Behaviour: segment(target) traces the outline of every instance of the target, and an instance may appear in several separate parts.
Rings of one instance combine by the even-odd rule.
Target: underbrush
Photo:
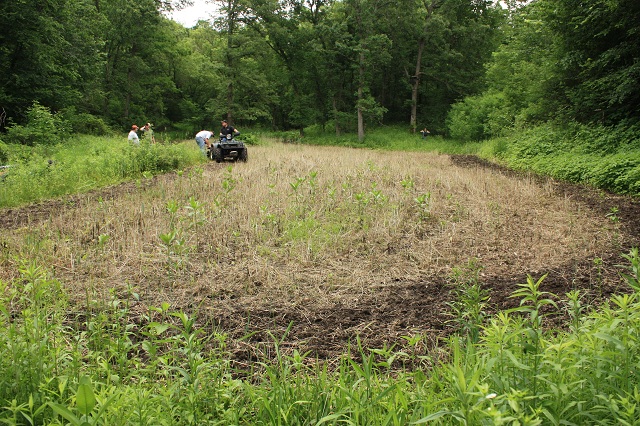
[[[583,183],[598,188],[621,194],[640,195],[640,139],[637,128],[613,127],[590,127],[581,125],[563,126],[556,124],[545,124],[526,131],[486,143],[498,149],[489,149],[484,152],[488,157],[497,159],[510,167],[521,170],[526,170],[575,183]]]
[[[544,277],[530,278],[513,293],[520,307],[491,316],[484,314],[485,297],[467,297],[475,292],[459,291],[455,320],[468,325],[440,348],[445,357],[425,351],[399,352],[391,348],[364,348],[357,339],[351,350],[334,363],[308,362],[308,355],[286,347],[286,336],[273,336],[272,357],[238,370],[226,350],[226,336],[211,326],[196,325],[195,317],[171,309],[169,303],[140,311],[134,287],[102,303],[87,292],[84,310],[70,309],[60,283],[38,264],[23,262],[18,279],[0,285],[0,422],[9,425],[88,425],[249,424],[253,425],[390,424],[636,424],[640,419],[636,406],[640,403],[638,365],[640,358],[640,257],[636,248],[623,256],[626,261],[622,275],[633,291],[615,296],[599,309],[583,305],[580,292],[566,294],[566,302],[558,304],[556,296],[539,290]],[[566,319],[568,330],[549,329],[550,319],[556,315]],[[458,283],[471,289],[477,286],[476,275],[469,274]],[[406,337],[417,343],[421,336]]]
[[[195,143],[167,144],[148,144],[143,141],[140,146],[133,146],[124,137],[113,138],[78,135],[62,144],[54,145],[40,145],[32,147],[10,144],[6,145],[8,167],[4,168],[0,177],[0,207],[10,207],[81,192],[126,181],[184,168],[205,161]]]

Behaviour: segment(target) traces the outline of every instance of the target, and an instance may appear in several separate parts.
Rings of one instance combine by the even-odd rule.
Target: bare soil
[[[254,254],[247,263],[236,264],[229,255],[217,259],[215,265],[200,263],[191,266],[186,273],[170,277],[159,262],[155,271],[138,271],[135,260],[113,259],[111,268],[119,271],[98,269],[124,298],[125,283],[134,284],[141,298],[132,305],[133,320],[142,324],[150,306],[157,306],[164,300],[171,302],[172,307],[195,315],[200,326],[225,332],[229,337],[229,349],[240,366],[273,355],[273,340],[283,338],[282,349],[297,349],[319,359],[334,359],[359,337],[365,346],[377,348],[391,345],[406,346],[406,336],[425,335],[421,351],[436,347],[442,338],[454,331],[447,303],[452,300],[451,262],[432,268],[413,268],[400,264],[399,252],[406,258],[413,252],[418,252],[430,235],[415,234],[405,239],[391,235],[375,253],[377,259],[370,259],[362,247],[353,247],[352,252],[344,251],[344,259],[310,259],[298,261],[300,270],[276,257],[272,263]],[[588,295],[588,302],[598,304],[613,293],[627,291],[616,266],[622,263],[621,254],[640,245],[640,200],[528,174],[518,173],[472,156],[450,156],[450,166],[462,170],[472,169],[550,189],[552,196],[571,203],[577,210],[602,222],[603,227],[615,228],[615,242],[605,239],[593,255],[602,261],[598,266],[593,257],[580,255],[557,259],[546,270],[544,261],[519,263],[510,259],[514,257],[508,242],[517,238],[521,230],[517,224],[501,237],[506,245],[489,244],[478,252],[484,267],[479,281],[490,293],[490,310],[494,312],[516,306],[520,302],[508,296],[531,274],[536,279],[547,273],[542,289],[561,297],[571,289],[580,289]],[[174,172],[137,184],[132,182],[62,199],[1,211],[0,226],[3,234],[29,229],[53,228],[54,217],[67,218],[79,210],[102,200],[111,202],[141,191],[150,191],[179,179]],[[99,275],[90,275],[91,268],[77,269],[57,265],[55,275],[70,288],[77,290],[78,283],[101,282]],[[480,244],[485,235],[460,238],[460,250]],[[270,282],[284,277],[302,287],[305,291],[292,290]],[[227,166],[212,163],[205,165],[205,172],[219,177]],[[220,235],[227,253],[234,253],[233,239],[226,235]],[[14,249],[12,240],[0,238],[0,249],[8,252]],[[321,281],[326,298],[317,296],[311,284]],[[327,283],[332,275],[328,270],[335,270],[336,281],[328,291]],[[16,275],[7,269],[0,277],[8,280]],[[524,244],[518,251],[537,250],[536,246]],[[354,282],[356,289],[346,289],[346,282]],[[563,318],[562,313],[556,317],[557,324],[562,326]],[[7,255],[2,267],[13,265]],[[84,294],[75,303],[82,304]]]

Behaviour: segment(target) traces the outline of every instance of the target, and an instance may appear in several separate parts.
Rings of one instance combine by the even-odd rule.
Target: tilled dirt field
[[[338,252],[323,257],[322,252],[292,260],[264,252],[281,253],[284,249],[280,243],[254,250],[255,242],[242,242],[218,229],[212,236],[218,239],[216,249],[205,242],[197,242],[208,262],[191,259],[187,267],[172,272],[163,267],[157,251],[141,242],[138,250],[149,255],[132,260],[133,255],[114,256],[104,261],[104,253],[83,267],[80,260],[66,260],[54,265],[55,275],[72,292],[102,283],[117,289],[120,297],[127,297],[124,287],[134,285],[141,298],[131,304],[132,320],[141,324],[150,307],[168,300],[173,308],[194,314],[200,327],[222,331],[229,336],[228,348],[240,366],[273,355],[273,339],[283,339],[281,347],[310,353],[311,358],[334,359],[359,337],[365,346],[376,348],[392,345],[405,346],[407,336],[425,335],[420,352],[434,347],[454,329],[447,303],[452,301],[452,262],[438,243],[433,229],[408,232],[406,226],[402,232],[379,235],[357,237]],[[573,289],[582,289],[590,303],[599,303],[614,292],[627,291],[616,266],[624,262],[620,255],[640,245],[640,200],[514,172],[472,156],[450,156],[442,168],[481,171],[483,175],[526,183],[534,187],[545,187],[552,197],[570,204],[577,214],[597,218],[607,230],[605,237],[595,233],[593,255],[568,256],[549,262],[530,253],[541,249],[535,237],[523,238],[521,224],[536,219],[532,212],[509,212],[519,220],[501,217],[500,239],[488,243],[485,222],[451,233],[448,240],[451,250],[467,251],[480,259],[483,267],[478,279],[490,295],[489,309],[493,312],[519,305],[519,301],[509,297],[519,284],[526,282],[528,273],[536,279],[547,273],[542,289],[560,296]],[[70,230],[57,230],[56,217],[62,222],[83,218],[81,210],[100,202],[115,203],[138,192],[152,192],[172,185],[179,177],[172,173],[150,179],[143,184],[129,183],[63,199],[3,211],[0,217],[1,249],[6,253],[14,253],[20,235],[39,229],[71,234]],[[114,225],[105,226],[99,219],[90,219],[95,230],[84,231],[71,251],[76,253],[108,229],[115,235]],[[205,166],[204,175],[220,178],[227,166],[211,163]],[[3,256],[4,271],[0,278],[9,279],[16,276],[10,256]],[[253,165],[276,168],[270,160],[253,155],[247,166],[237,165],[236,169]],[[146,233],[147,219],[141,217],[137,231],[128,230],[130,239],[137,232]],[[433,268],[421,255],[430,246],[429,259],[435,259]],[[554,320],[560,326],[563,318],[561,310]],[[79,312],[84,298],[83,293],[76,301]],[[58,246],[60,259],[70,256]],[[552,234],[545,243],[554,246]],[[151,206],[155,216],[161,208]],[[479,235],[469,235],[477,227]],[[147,262],[146,267],[140,267],[138,262]]]

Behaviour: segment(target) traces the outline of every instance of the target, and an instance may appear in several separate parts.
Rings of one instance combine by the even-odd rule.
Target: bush
[[[636,148],[638,144],[637,129],[620,125],[615,127],[595,126],[587,126],[576,123],[559,123],[546,123],[499,139],[495,139],[484,143],[483,148],[479,154],[485,157],[498,157],[507,165],[513,168],[532,171],[571,182],[588,184],[592,186],[622,194],[640,194],[640,151]]]
[[[59,114],[53,114],[48,108],[41,105],[37,101],[27,110],[27,123],[25,126],[17,125],[13,125],[8,128],[5,140],[9,143],[14,143],[31,146],[38,145],[55,145],[61,142],[69,135],[69,129],[68,125]]]
[[[0,165],[5,165],[8,161],[9,154],[7,145],[1,140],[0,141]]]
[[[73,133],[80,134],[87,134],[99,136],[104,136],[112,133],[112,129],[105,123],[103,119],[87,113],[77,113],[74,108],[69,108],[63,112],[63,117],[68,123],[70,129]]]
[[[465,98],[465,100],[454,105],[452,107],[447,118],[447,126],[449,134],[455,139],[478,141],[501,135],[504,131],[512,126],[513,119],[509,113],[505,109],[505,100],[503,94],[484,94],[486,95]]]
[[[593,165],[591,172],[592,176],[588,181],[595,186],[619,193],[637,193],[640,186],[638,180],[640,177],[640,152],[636,155],[622,154],[613,155],[602,159]]]
[[[623,150],[640,146],[640,127],[638,124],[629,126],[628,123],[622,122],[615,126],[588,125],[578,124],[569,125],[574,134],[572,144],[572,146],[584,153],[607,155],[614,154]]]
[[[249,145],[258,145],[261,143],[260,142],[258,138],[255,134],[248,133],[244,133],[238,138],[241,140],[246,144]]]

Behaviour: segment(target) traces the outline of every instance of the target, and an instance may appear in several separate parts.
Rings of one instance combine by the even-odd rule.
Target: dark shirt
[[[222,127],[220,133],[225,136],[231,134],[232,136],[236,133],[236,129],[233,126],[229,125],[225,127]]]

